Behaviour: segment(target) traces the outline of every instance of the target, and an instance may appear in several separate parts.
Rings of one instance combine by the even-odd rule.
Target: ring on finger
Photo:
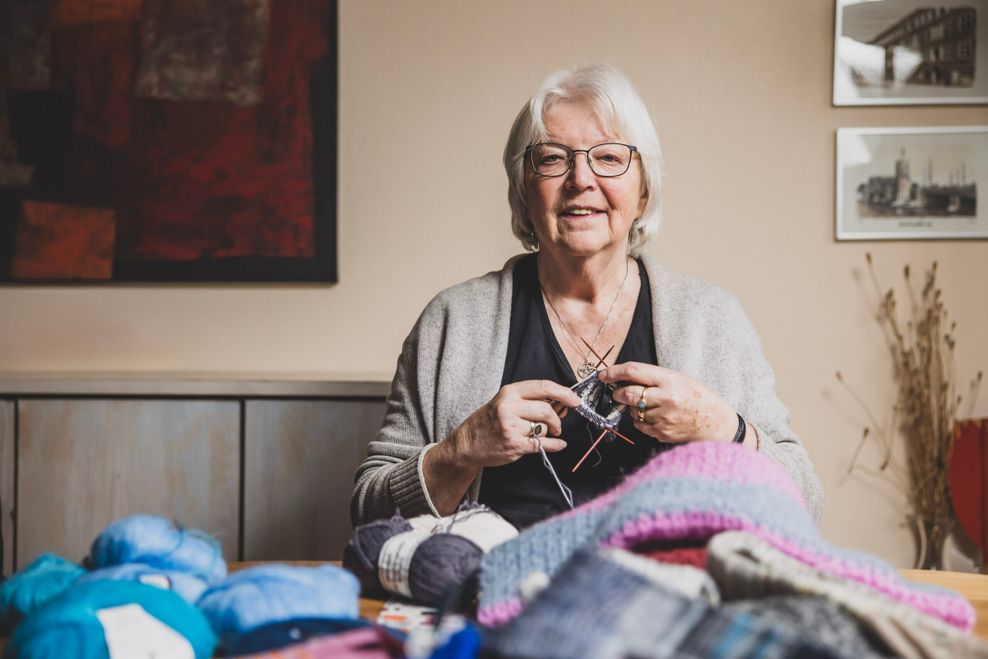
[[[531,421],[530,430],[528,434],[528,437],[535,439],[542,437],[545,433],[545,425],[539,422]]]
[[[639,422],[644,422],[645,419],[644,414],[647,407],[646,393],[647,387],[643,387],[641,393],[640,398],[637,404],[637,418]]]

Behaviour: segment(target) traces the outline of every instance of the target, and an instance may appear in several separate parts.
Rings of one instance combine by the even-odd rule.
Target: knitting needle
[[[606,367],[605,359],[616,346],[612,345],[602,357],[596,353],[591,345],[589,344],[581,337],[581,340],[591,352],[600,360],[597,365],[598,367],[603,363]],[[629,439],[613,429],[609,429],[604,432],[610,431],[613,434],[630,444],[634,446],[634,441]]]
[[[603,357],[596,353],[592,346],[581,337],[581,340],[594,356],[598,358],[599,360],[595,368],[599,367],[602,364],[607,365],[604,360],[616,346],[612,345],[605,353]]]
[[[601,442],[608,430],[605,428],[592,444],[588,450],[581,458],[572,469],[571,473],[575,473],[589,455],[593,452],[597,445]]]

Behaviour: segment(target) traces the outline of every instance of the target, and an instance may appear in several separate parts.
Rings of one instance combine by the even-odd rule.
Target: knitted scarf
[[[893,567],[876,557],[834,546],[822,538],[794,482],[776,461],[740,446],[713,442],[692,442],[660,454],[612,490],[576,508],[539,523],[485,555],[482,565],[478,619],[484,625],[498,625],[516,617],[524,606],[518,595],[519,585],[534,572],[552,576],[577,549],[587,546],[631,549],[657,541],[695,543],[727,530],[743,530],[758,536],[783,553],[832,576],[855,581],[966,631],[973,626],[975,615],[972,606],[957,593],[933,586],[914,584],[903,579]]]

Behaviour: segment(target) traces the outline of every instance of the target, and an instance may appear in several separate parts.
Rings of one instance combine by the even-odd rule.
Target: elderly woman
[[[661,156],[658,136],[643,102],[623,74],[609,67],[597,66],[551,74],[514,121],[504,153],[514,234],[531,253],[510,259],[503,268],[445,290],[429,303],[402,347],[383,427],[358,470],[351,508],[354,524],[389,515],[451,514],[464,499],[482,501],[520,528],[564,510],[604,492],[656,453],[680,443],[698,441],[734,442],[773,457],[789,471],[817,519],[822,507],[822,489],[805,450],[788,426],[788,411],[774,393],[774,375],[763,354],[755,330],[735,298],[717,286],[669,270],[641,251],[660,223]],[[615,432],[588,451],[602,433],[582,415],[568,412],[582,401],[570,387],[594,372],[612,391],[613,401],[629,406]]]

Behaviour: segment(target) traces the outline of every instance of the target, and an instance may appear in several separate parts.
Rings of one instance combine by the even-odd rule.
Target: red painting
[[[336,52],[335,3],[328,0],[225,0],[50,0],[1,5],[6,51],[4,76],[5,101],[0,101],[0,282],[182,281],[336,281],[335,212]],[[61,221],[45,225],[44,249],[38,239],[37,204],[56,204],[62,217],[90,217],[95,213],[112,221],[112,239],[81,240],[78,250],[112,248],[109,267],[81,273],[79,255],[65,247],[96,225],[53,236],[65,226]],[[93,259],[103,262],[102,250]]]

